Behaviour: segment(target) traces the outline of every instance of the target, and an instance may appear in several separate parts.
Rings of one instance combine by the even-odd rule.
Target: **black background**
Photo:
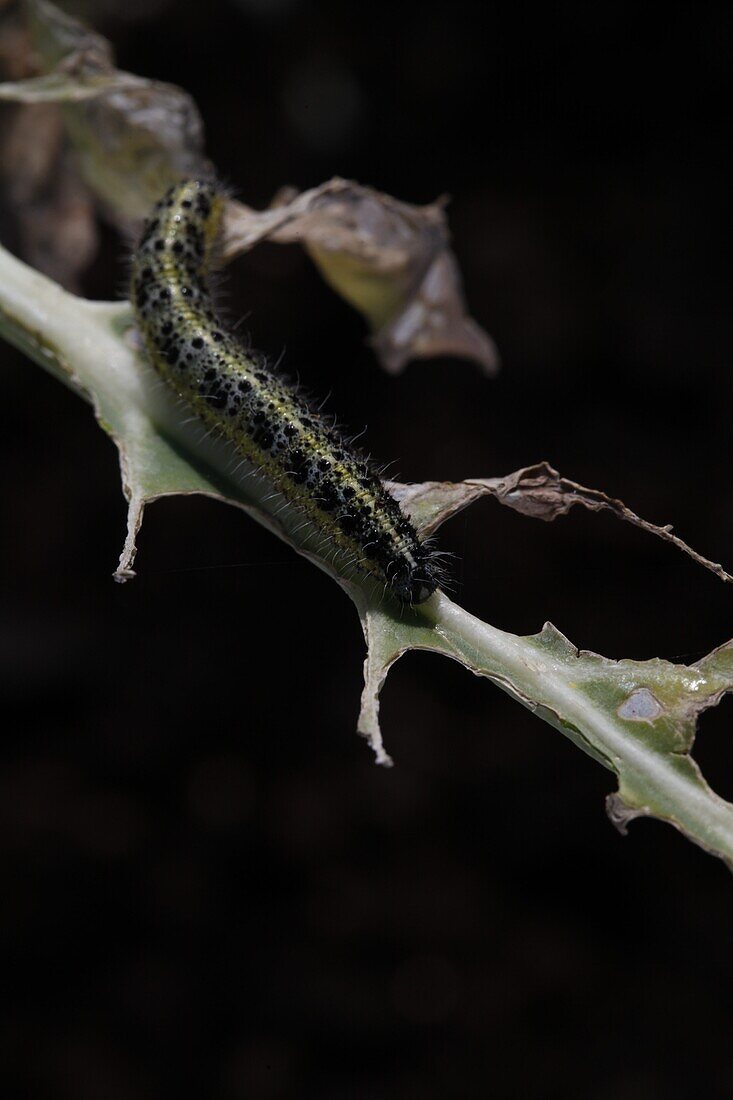
[[[161,1096],[372,1098],[577,1095],[609,1100],[731,1095],[731,874],[669,827],[642,820],[621,839],[602,812],[613,777],[497,690],[444,659],[412,653],[393,672],[383,694],[384,731],[397,767],[379,770],[355,732],[364,644],[353,608],[334,584],[236,511],[203,499],[168,500],[151,508],[141,534],[138,580],[122,587],[110,581],[125,526],[115,450],[79,400],[35,367],[3,348],[3,721],[0,805],[3,1095],[138,1100]],[[670,522],[704,554],[733,566],[733,503],[730,490],[729,131],[730,5],[671,4],[644,23],[639,4],[365,4],[209,0],[194,6],[158,4],[97,7],[91,17],[115,42],[121,67],[187,86],[204,112],[210,157],[244,200],[262,206],[284,182],[307,188],[339,173],[418,203],[449,191],[451,225],[472,311],[499,343],[504,369],[493,383],[457,360],[414,363],[396,380],[378,371],[360,318],[330,292],[298,249],[263,245],[228,274],[232,313],[246,316],[255,344],[287,361],[348,425],[368,425],[369,448],[410,480],[494,476],[546,457],[567,476],[610,492],[653,521]],[[578,514],[546,526],[485,502],[447,525],[440,543],[457,552],[458,601],[499,627],[528,634],[550,619],[576,644],[615,657],[697,659],[732,635],[733,597],[718,580],[663,544],[606,517]],[[718,792],[733,798],[730,702],[703,717],[696,756]],[[109,232],[84,288],[91,297],[114,297],[125,274],[121,243]]]

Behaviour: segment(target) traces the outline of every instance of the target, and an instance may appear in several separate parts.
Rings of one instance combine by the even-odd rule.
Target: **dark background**
[[[382,771],[355,734],[364,644],[352,606],[332,582],[234,510],[203,499],[169,500],[150,509],[141,535],[138,580],[122,587],[110,581],[125,526],[115,450],[75,396],[6,347],[3,360],[3,722],[0,803],[3,1096],[140,1100],[161,1096],[372,1098],[591,1096],[600,1100],[729,1096],[733,1087],[731,926],[733,894],[729,871],[666,826],[642,820],[622,839],[602,811],[613,777],[493,687],[437,656],[410,654],[384,689],[383,728],[397,767]],[[122,68],[185,85],[202,107],[211,158],[245,201],[263,206],[284,182],[306,188],[338,173],[418,203],[449,191],[452,230],[472,312],[498,341],[504,368],[494,383],[457,360],[416,363],[395,380],[377,369],[360,318],[327,289],[300,250],[262,246],[229,274],[232,310],[246,315],[255,344],[287,361],[348,425],[368,424],[369,447],[409,480],[497,475],[546,457],[566,475],[619,496],[646,518],[670,523],[702,553],[733,566],[731,466],[729,87],[733,11],[726,5],[669,4],[655,21],[641,22],[640,4],[498,5],[211,0],[191,6],[159,3],[97,6],[92,18],[115,42]],[[458,600],[500,628],[533,633],[549,618],[575,643],[613,657],[696,659],[732,635],[733,594],[670,547],[605,517],[579,514],[546,526],[485,502],[446,526],[440,544],[457,552]],[[703,717],[696,755],[719,794],[733,798],[730,702]],[[88,295],[114,296],[125,271],[121,243],[107,230],[101,256],[84,281]]]

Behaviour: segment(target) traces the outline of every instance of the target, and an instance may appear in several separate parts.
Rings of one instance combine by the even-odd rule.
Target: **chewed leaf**
[[[239,507],[340,582],[358,607],[368,648],[359,728],[369,739],[379,763],[389,763],[379,728],[379,693],[390,667],[410,649],[430,650],[449,657],[502,688],[618,776],[618,790],[607,802],[611,819],[623,829],[634,816],[654,816],[671,823],[704,848],[733,864],[733,807],[710,791],[691,755],[698,715],[733,689],[733,641],[690,667],[663,661],[614,661],[578,650],[551,625],[533,637],[518,638],[480,621],[437,592],[415,609],[396,608],[385,595],[355,581],[346,583],[308,539],[307,529],[235,476],[232,451],[219,440],[205,438],[201,428],[157,380],[138,352],[127,304],[83,302],[0,249],[0,330],[12,342],[92,404],[98,420],[118,448],[128,512],[127,536],[115,577],[122,581],[134,576],[135,544],[146,504],[166,495],[202,493]],[[15,199],[28,213],[47,180],[55,181],[64,156],[60,118],[77,154],[88,191],[70,188],[65,201],[79,201],[81,231],[88,222],[91,192],[120,224],[141,219],[166,186],[182,176],[206,172],[201,121],[193,101],[183,90],[117,71],[109,44],[44,0],[26,0],[37,50],[45,71],[31,79],[22,68],[0,94],[21,104],[29,130],[15,162],[23,162],[25,149],[42,153]],[[491,339],[467,316],[442,204],[415,207],[339,179],[258,212],[231,201],[226,226],[225,255],[231,257],[264,239],[303,244],[329,283],[367,318],[376,348],[388,369],[398,370],[409,358],[446,352],[468,356],[493,371],[497,360]],[[543,463],[503,478],[390,487],[426,535],[470,502],[486,494],[527,515],[550,521],[578,504],[591,510],[606,510],[673,543],[725,580],[732,579],[722,568],[700,557],[670,532],[641,520],[620,502],[561,477]],[[60,155],[52,157],[40,136],[40,124]],[[64,257],[59,238],[49,252],[49,262]],[[62,208],[57,193],[49,220]]]
[[[226,259],[248,249],[261,240],[302,243],[329,285],[365,317],[372,332],[372,343],[384,368],[395,373],[411,359],[447,354],[474,360],[490,375],[499,367],[494,341],[466,314],[458,266],[449,246],[449,234],[442,202],[422,207],[412,206],[353,182],[336,178],[317,188],[282,199],[267,211],[257,212],[232,202],[227,215],[224,250]]]
[[[73,137],[85,181],[121,224],[140,221],[167,187],[182,177],[206,174],[210,169],[203,153],[203,127],[194,101],[178,87],[132,77],[92,100],[67,108],[69,132]]]
[[[452,252],[446,247],[436,255],[414,294],[406,297],[404,304],[393,319],[382,328],[375,331],[372,341],[383,365],[392,373],[400,372],[410,359],[446,355],[476,361],[490,377],[496,374],[501,362],[494,341],[466,312],[459,268]]]
[[[367,736],[380,763],[389,763],[379,729],[379,693],[389,668],[410,649],[430,650],[453,658],[475,674],[491,680],[618,776],[618,792],[609,799],[609,814],[620,827],[637,815],[653,816],[671,823],[704,848],[733,864],[733,807],[710,791],[691,756],[697,716],[733,689],[733,641],[690,667],[656,659],[648,661],[613,660],[579,651],[549,624],[538,636],[517,637],[478,620],[439,592],[415,609],[396,608],[383,594],[336,576],[330,563],[305,543],[300,521],[294,526],[232,475],[232,454],[215,441],[202,439],[201,431],[166,389],[160,387],[138,353],[126,304],[88,302],[72,296],[0,249],[0,328],[5,336],[93,404],[100,424],[117,444],[129,507],[127,539],[116,578],[131,577],[137,536],[145,504],[167,494],[203,493],[240,507],[340,582],[357,605],[368,646],[359,730]],[[427,530],[487,491],[505,502],[521,502],[521,510],[544,519],[563,513],[574,503],[607,507],[626,518],[621,504],[562,479],[547,467],[534,467],[503,479],[479,479],[460,485],[391,486]]]
[[[50,90],[27,78],[36,71],[37,55],[33,49],[29,31],[17,12],[3,15],[3,32],[0,36],[0,70],[13,81],[0,87],[7,90],[3,98],[17,101],[14,109],[3,108],[3,125],[0,131],[0,163],[7,232],[11,233],[22,256],[35,267],[70,289],[77,289],[79,276],[94,258],[98,245],[98,233],[92,195],[79,176],[66,143],[62,113],[57,103],[47,101]],[[53,81],[67,81],[68,75],[58,74]]]
[[[78,290],[78,280],[95,256],[98,245],[98,231],[92,195],[75,170],[63,141],[63,125],[60,112],[54,104],[20,104],[7,120],[0,139],[0,158],[3,166],[4,190],[15,224],[15,235],[20,253],[33,266],[71,290]]]
[[[0,85],[0,99],[26,104],[59,104],[63,109],[63,119],[74,148],[83,180],[104,206],[109,216],[123,227],[142,219],[167,186],[184,176],[205,173],[211,169],[203,154],[203,125],[192,98],[180,88],[123,72],[115,68],[113,53],[107,41],[44,0],[29,0],[27,7],[34,44],[46,71],[35,77]]]
[[[400,371],[409,360],[447,354],[475,361],[490,375],[498,369],[498,358],[493,341],[466,312],[458,265],[449,246],[449,233],[442,201],[419,208],[352,182],[334,179],[320,187],[282,200],[269,210],[257,211],[230,200],[222,254],[225,261],[265,239],[303,245],[330,286],[366,318],[377,357],[388,371]],[[96,196],[107,216],[123,229],[141,221],[168,186],[185,177],[211,174],[213,168],[204,156],[203,124],[193,99],[180,88],[117,70],[110,44],[45,0],[29,0],[30,26],[45,71],[35,77],[0,85],[0,100],[59,107],[85,185]],[[44,268],[68,285],[73,285],[75,251],[53,248],[57,263]],[[34,141],[32,115],[25,131],[26,145]],[[49,168],[47,177],[50,184],[56,177]],[[26,250],[26,259],[40,259]]]
[[[688,837],[733,867],[733,806],[711,791],[691,755],[698,713],[716,704],[724,693],[733,691],[733,642],[691,667],[656,659],[649,661],[612,661],[595,654],[579,652],[549,623],[538,636],[516,637],[477,620],[438,592],[414,619],[397,620],[387,611],[362,605],[360,611],[369,647],[359,729],[368,739],[380,763],[391,763],[384,749],[378,719],[379,693],[390,668],[409,649],[431,650],[452,657],[477,675],[486,677],[567,736],[575,744],[618,776],[618,791],[607,800],[608,816],[622,830],[634,816],[653,816],[674,825]]]
[[[444,522],[481,497],[489,496],[515,511],[548,522],[565,515],[576,505],[592,511],[609,511],[619,519],[671,543],[724,581],[731,582],[733,578],[720,564],[706,559],[673,533],[670,525],[656,525],[641,518],[621,501],[607,496],[603,491],[588,488],[563,477],[545,461],[503,477],[488,479],[469,479],[458,483],[436,482],[408,485],[393,485],[392,490],[422,533],[429,536]]]

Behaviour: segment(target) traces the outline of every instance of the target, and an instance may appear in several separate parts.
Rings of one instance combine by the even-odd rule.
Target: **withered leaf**
[[[409,360],[447,354],[476,361],[490,375],[499,367],[494,342],[466,312],[458,265],[452,252],[443,201],[416,207],[356,183],[336,178],[315,189],[294,195],[263,212],[229,200],[223,259],[228,259],[265,239],[302,244],[329,285],[364,316],[370,328],[372,345],[382,365],[391,372],[401,371]],[[204,156],[203,126],[195,103],[183,89],[116,70],[110,43],[45,0],[28,0],[30,31],[44,71],[39,75],[0,86],[0,98],[24,104],[59,105],[82,178],[109,218],[125,230],[139,223],[167,187],[181,177],[211,173],[212,167]],[[53,241],[53,212],[61,220],[67,211],[60,200],[48,202],[43,219],[54,276],[69,285],[80,259]],[[38,138],[34,116],[26,116],[23,127],[28,147]],[[65,253],[70,270],[60,268]],[[38,261],[38,252],[25,257]]]
[[[595,512],[608,510],[619,519],[669,542],[724,581],[731,582],[733,578],[721,565],[708,560],[673,533],[671,525],[657,525],[641,518],[621,501],[610,497],[601,491],[583,486],[562,476],[547,462],[540,462],[503,477],[484,479],[469,479],[459,482],[427,482],[415,485],[390,483],[390,489],[414,520],[424,535],[432,534],[443,523],[482,496],[491,496],[500,503],[521,513],[548,522],[566,514],[576,505]]]
[[[300,242],[332,288],[364,315],[370,327],[372,344],[384,368],[398,373],[411,359],[450,354],[478,362],[488,374],[495,374],[499,362],[494,342],[466,312],[458,266],[449,244],[449,233],[442,201],[423,207],[410,205],[354,182],[337,178],[301,194],[290,195],[264,211],[255,211],[240,203],[230,202],[226,223],[224,253],[227,260],[266,239],[281,243]]]

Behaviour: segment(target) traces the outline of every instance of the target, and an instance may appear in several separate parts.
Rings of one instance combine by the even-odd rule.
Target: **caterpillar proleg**
[[[347,443],[259,354],[248,350],[222,326],[213,307],[207,281],[216,253],[223,197],[215,182],[206,180],[185,180],[169,189],[151,213],[132,261],[131,299],[147,355],[154,369],[207,427],[229,441],[247,466],[332,545],[344,574],[363,573],[377,580],[403,604],[420,604],[436,590],[440,570],[436,553],[423,543],[368,459]]]

